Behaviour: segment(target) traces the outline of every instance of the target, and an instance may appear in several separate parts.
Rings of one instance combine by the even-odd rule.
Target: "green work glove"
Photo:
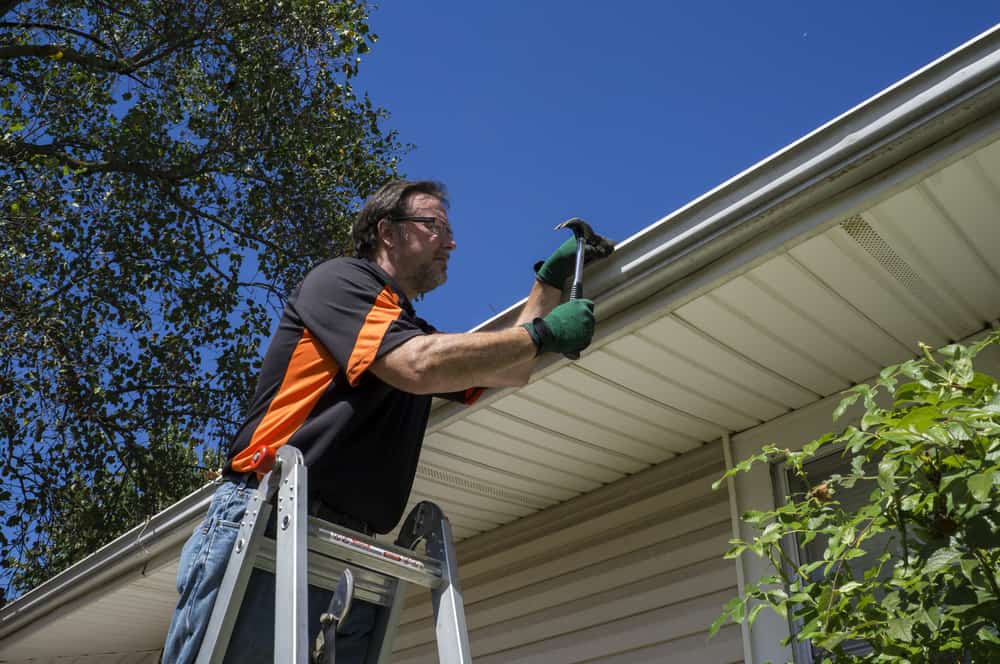
[[[542,282],[557,288],[562,289],[568,278],[572,276],[575,268],[577,241],[574,236],[564,242],[548,259],[535,265],[536,276]],[[584,263],[587,264],[597,259],[606,257],[612,253],[614,246],[610,241],[597,235],[593,241],[585,242]]]
[[[594,332],[595,322],[593,310],[594,306],[593,301],[588,299],[577,299],[568,301],[556,307],[544,318],[535,318],[532,322],[523,324],[529,333],[537,348],[537,353],[554,352],[566,354],[581,351],[590,344]]]

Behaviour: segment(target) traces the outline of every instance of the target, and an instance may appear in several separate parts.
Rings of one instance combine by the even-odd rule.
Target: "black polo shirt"
[[[411,303],[385,271],[367,259],[335,258],[313,268],[287,302],[277,330],[264,357],[257,388],[247,417],[231,444],[229,468],[238,473],[253,469],[250,460],[256,450],[266,447],[275,450],[287,443],[301,449],[308,469],[310,499],[319,499],[329,508],[361,519],[377,532],[389,532],[400,520],[413,482],[432,399],[431,395],[415,395],[393,388],[367,370],[373,362],[412,337],[436,332],[432,326],[416,316]],[[460,393],[440,396],[471,403],[482,391],[473,389]]]

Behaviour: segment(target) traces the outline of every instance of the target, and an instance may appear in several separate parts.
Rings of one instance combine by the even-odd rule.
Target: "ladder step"
[[[343,569],[350,569],[354,576],[354,596],[362,600],[381,606],[391,606],[399,582],[387,575],[356,566],[319,554],[311,552],[308,557],[308,565],[307,574],[308,584],[331,591],[335,589]],[[274,540],[264,539],[260,544],[253,566],[268,572],[276,573],[275,555],[276,548]]]
[[[344,568],[350,568],[355,578],[355,597],[382,606],[390,606],[399,579],[432,589],[440,587],[442,583],[440,561],[398,546],[381,543],[360,533],[311,517],[308,522],[307,536],[309,584],[333,591]],[[275,540],[265,536],[261,540],[254,566],[273,573],[275,569]]]
[[[402,611],[407,582],[430,588],[434,610],[439,660],[443,664],[472,664],[450,524],[437,506],[427,501],[418,504],[402,524],[398,541],[408,546],[380,543],[372,537],[308,516],[304,497],[308,495],[305,464],[299,449],[285,445],[278,452],[274,468],[265,476],[247,506],[198,655],[197,664],[219,664],[223,661],[253,566],[275,573],[275,602],[274,661],[279,664],[308,664],[310,639],[315,625],[309,625],[307,598],[309,585],[334,591],[345,569],[353,574],[353,597],[379,605],[368,657],[369,664],[389,664],[393,640]],[[325,630],[329,648],[335,647],[336,630]],[[267,525],[273,513],[275,540],[267,536]],[[424,542],[427,555],[410,550]]]
[[[356,532],[322,521],[310,518],[307,537],[308,549],[327,556],[339,558],[374,571],[378,572],[432,589],[440,587],[442,583],[442,571],[441,562],[435,559],[398,546],[382,543]]]

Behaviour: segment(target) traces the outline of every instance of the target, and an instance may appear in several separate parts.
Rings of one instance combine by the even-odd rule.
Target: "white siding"
[[[727,628],[708,641],[707,630],[725,602],[737,593],[734,562],[721,559],[731,535],[726,491],[711,491],[711,483],[721,475],[723,465],[718,444],[683,454],[668,463],[458,545],[460,572],[473,657],[480,664],[512,663],[635,662],[733,663],[743,661],[739,628]],[[393,662],[411,664],[437,662],[430,596],[421,590],[410,595],[396,641]]]

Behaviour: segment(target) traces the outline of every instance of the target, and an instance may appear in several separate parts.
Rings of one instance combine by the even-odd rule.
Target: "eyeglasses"
[[[442,237],[448,240],[453,240],[454,236],[451,226],[447,222],[443,222],[434,217],[414,216],[405,216],[403,217],[394,217],[389,220],[395,222],[410,221],[426,225],[433,236],[438,237]]]

